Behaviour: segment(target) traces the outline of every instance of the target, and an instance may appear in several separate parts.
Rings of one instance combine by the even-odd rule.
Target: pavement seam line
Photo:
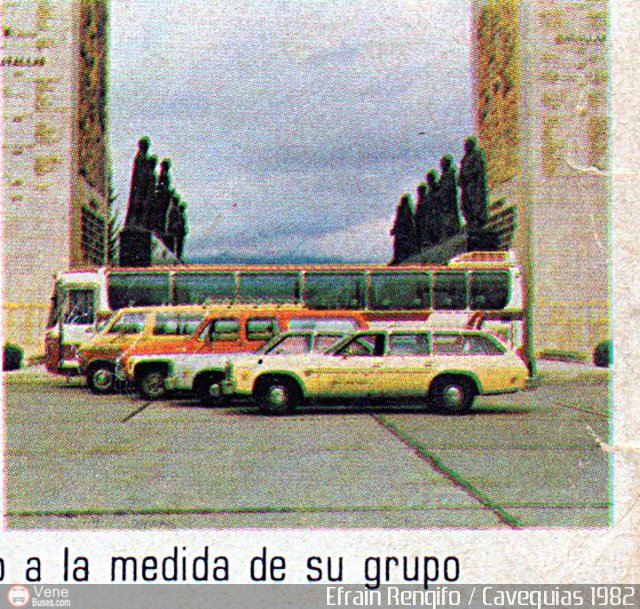
[[[310,507],[299,506],[228,508],[215,509],[199,508],[152,509],[126,510],[88,509],[43,511],[39,510],[8,510],[5,516],[19,518],[44,517],[54,517],[71,518],[97,516],[150,516],[195,515],[271,514],[342,513],[377,512],[396,512],[410,511],[414,512],[431,511],[468,511],[474,508],[455,506],[423,507],[421,506],[364,506],[335,508],[326,506]]]
[[[125,417],[121,420],[121,424],[127,422],[145,409],[153,403],[151,401],[145,403],[141,406]]]
[[[370,415],[381,427],[385,429],[432,467],[435,471],[460,488],[468,495],[493,512],[500,522],[514,529],[522,528],[525,524],[498,505],[454,470],[445,465],[441,460],[427,450],[419,443],[403,434],[397,426],[381,415],[371,414]]]

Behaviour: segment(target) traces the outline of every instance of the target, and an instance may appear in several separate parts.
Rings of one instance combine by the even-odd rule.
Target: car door
[[[308,379],[307,383],[314,394],[330,397],[357,397],[379,394],[378,384],[376,376],[383,364],[386,335],[381,332],[371,332],[356,335],[337,351],[327,355],[320,355],[314,358],[314,365],[304,372]]]
[[[387,355],[383,359],[379,373],[381,381],[382,394],[392,397],[409,396],[425,396],[431,379],[433,375],[433,359],[430,353],[430,341],[428,332],[405,332],[390,332]]]

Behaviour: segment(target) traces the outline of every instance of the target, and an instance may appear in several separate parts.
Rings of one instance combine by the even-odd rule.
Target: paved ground
[[[77,528],[366,527],[420,528],[429,527],[599,527],[608,525],[608,458],[597,441],[608,442],[608,371],[581,365],[542,363],[540,388],[511,396],[479,398],[469,416],[451,417],[423,413],[419,404],[395,407],[357,405],[303,408],[292,416],[277,418],[260,416],[252,407],[240,403],[221,409],[201,408],[195,401],[172,400],[150,403],[128,396],[94,396],[75,381],[69,384],[34,368],[6,375],[8,523],[10,528]]]

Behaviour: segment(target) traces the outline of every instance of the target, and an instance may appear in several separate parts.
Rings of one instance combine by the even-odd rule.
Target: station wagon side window
[[[428,335],[423,333],[397,333],[390,336],[390,355],[411,356],[424,356],[429,355],[429,344]]]
[[[109,334],[139,334],[143,332],[145,324],[146,316],[144,313],[136,313],[132,312],[123,314],[120,318],[115,321],[108,331]]]
[[[311,337],[306,334],[301,334],[299,335],[290,335],[285,337],[270,348],[266,353],[270,355],[284,355],[308,353],[311,348]]]
[[[351,357],[352,356],[380,356],[384,355],[384,342],[385,338],[384,334],[364,334],[355,337],[336,352],[335,355]]]
[[[339,334],[318,334],[315,339],[315,351],[322,352],[328,349],[332,346],[339,340],[343,337],[343,334]]]
[[[239,340],[240,334],[240,321],[236,318],[218,318],[213,321],[210,327],[210,331],[209,335],[211,340],[214,341],[226,340],[228,341]]]

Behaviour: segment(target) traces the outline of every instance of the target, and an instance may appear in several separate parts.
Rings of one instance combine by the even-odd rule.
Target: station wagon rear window
[[[434,334],[433,339],[434,354],[443,355],[501,355],[505,353],[505,348],[499,345],[487,337],[476,335],[450,334]]]

